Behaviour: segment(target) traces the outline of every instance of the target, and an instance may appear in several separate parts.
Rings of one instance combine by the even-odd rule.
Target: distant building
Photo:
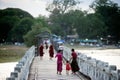
[[[76,35],[67,35],[67,38],[72,39],[77,39],[78,37],[77,33]]]

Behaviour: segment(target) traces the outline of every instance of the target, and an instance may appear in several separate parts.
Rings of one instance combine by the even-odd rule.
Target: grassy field
[[[21,59],[22,57],[28,49],[27,47],[23,46],[7,45],[3,45],[1,46],[0,47],[0,63],[9,62],[15,62]]]

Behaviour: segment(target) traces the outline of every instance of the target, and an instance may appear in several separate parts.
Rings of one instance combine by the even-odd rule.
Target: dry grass
[[[8,45],[4,45],[0,46],[0,63],[7,62],[12,62],[20,60],[21,58],[25,53],[28,49],[26,46],[22,46]]]

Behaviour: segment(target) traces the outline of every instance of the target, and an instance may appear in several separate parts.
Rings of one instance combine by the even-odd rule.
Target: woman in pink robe
[[[59,51],[58,49],[57,55],[56,53],[55,59],[57,56],[57,74],[60,74],[61,76],[62,68],[62,64],[63,56],[60,49]]]

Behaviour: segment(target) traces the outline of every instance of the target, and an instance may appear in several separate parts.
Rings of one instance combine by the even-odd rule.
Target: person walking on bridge
[[[69,71],[71,70],[71,66],[68,60],[66,62],[66,74],[69,75]]]
[[[63,56],[61,50],[58,50],[57,55],[56,53],[55,59],[57,56],[57,74],[61,75],[62,69]]]
[[[48,45],[47,41],[45,41],[45,45],[46,49],[48,49]]]
[[[79,67],[77,62],[77,55],[74,49],[71,49],[72,52],[70,60],[71,61],[71,70],[72,70],[72,74],[77,74],[75,72],[79,71]],[[72,61],[71,61],[72,60]]]
[[[39,51],[41,61],[44,53],[43,50],[44,48],[42,43],[39,47]]]
[[[54,49],[52,43],[49,48],[49,52],[50,60],[53,58],[54,54]]]

